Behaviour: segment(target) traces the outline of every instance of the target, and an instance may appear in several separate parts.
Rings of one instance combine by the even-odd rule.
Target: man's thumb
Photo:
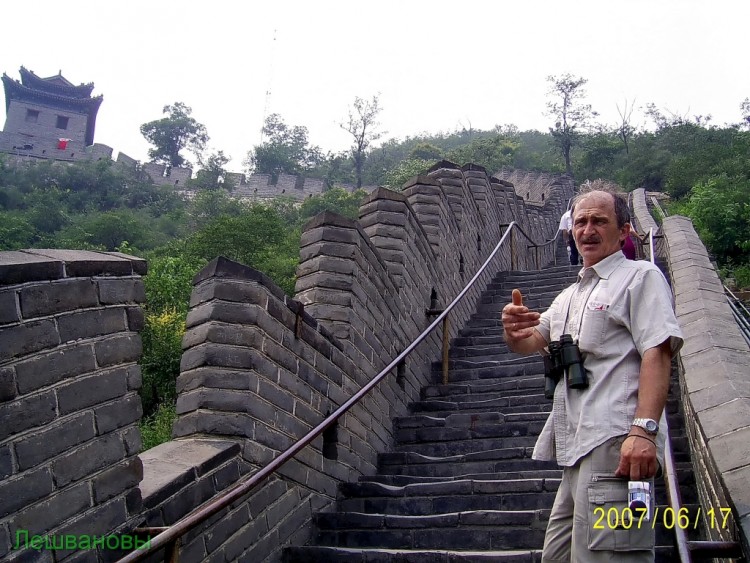
[[[513,289],[512,292],[512,304],[516,306],[520,306],[523,305],[521,292],[517,289]]]

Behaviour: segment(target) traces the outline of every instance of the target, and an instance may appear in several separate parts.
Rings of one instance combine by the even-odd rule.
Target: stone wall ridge
[[[740,540],[746,554],[750,549],[750,493],[746,484],[750,481],[750,459],[747,448],[750,438],[750,385],[747,380],[747,367],[750,363],[750,349],[742,336],[723,295],[723,287],[690,220],[679,215],[664,218],[661,228],[666,238],[666,250],[675,299],[676,314],[683,333],[684,343],[679,355],[681,393],[694,472],[702,477],[697,482],[701,506],[708,508],[731,507],[734,521],[726,528],[704,525],[710,540]],[[647,212],[645,198],[642,190],[633,197],[634,212],[641,227],[655,223]]]

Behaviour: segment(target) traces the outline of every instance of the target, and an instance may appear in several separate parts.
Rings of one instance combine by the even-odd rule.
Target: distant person
[[[632,260],[636,260],[636,249],[632,239],[632,235],[630,235],[622,242],[622,251],[627,259]]]
[[[579,255],[572,232],[573,222],[572,218],[573,208],[571,207],[562,215],[559,226],[559,231],[562,231],[563,240],[566,244],[569,256],[570,265],[579,265]]]

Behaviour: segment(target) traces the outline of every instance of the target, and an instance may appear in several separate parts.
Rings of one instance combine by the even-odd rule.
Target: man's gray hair
[[[583,200],[597,192],[609,194],[613,197],[616,218],[618,228],[622,228],[625,224],[630,222],[630,215],[626,199],[622,193],[616,191],[611,184],[598,180],[593,181],[589,181],[581,185],[579,193],[573,200],[571,208],[574,208]]]

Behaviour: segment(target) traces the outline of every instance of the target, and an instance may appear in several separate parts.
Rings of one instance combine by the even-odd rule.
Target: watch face
[[[658,424],[653,420],[647,420],[646,423],[645,427],[648,432],[654,432],[654,433],[658,431]]]

